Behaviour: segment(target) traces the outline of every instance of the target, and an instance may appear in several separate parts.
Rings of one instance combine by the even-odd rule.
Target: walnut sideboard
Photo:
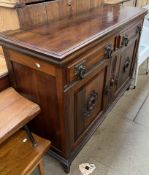
[[[75,157],[107,115],[108,112],[114,105],[120,97],[130,86],[132,79],[141,30],[146,10],[140,8],[105,5],[74,16],[56,21],[55,22],[28,29],[12,31],[0,34],[0,44],[2,44],[8,68],[11,85],[15,88],[23,95],[35,102],[39,104],[42,110],[40,115],[31,122],[30,126],[35,133],[52,141],[52,148],[49,153],[61,162],[64,167],[65,172],[69,172],[71,163]]]

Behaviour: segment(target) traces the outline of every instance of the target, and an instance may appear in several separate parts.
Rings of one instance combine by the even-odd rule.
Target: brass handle
[[[83,64],[76,66],[75,69],[76,77],[77,75],[78,79],[83,79],[87,70],[86,69],[85,65],[81,65]]]
[[[90,115],[94,108],[96,104],[98,97],[98,93],[94,91],[93,90],[89,96],[86,107],[85,111],[84,115],[85,113],[85,116],[90,116]]]
[[[130,64],[130,58],[128,56],[127,59],[124,64],[123,70],[124,74],[127,70]]]
[[[110,59],[111,58],[112,58],[113,49],[112,48],[112,44],[108,44],[105,48],[105,56]]]
[[[142,25],[140,24],[141,25],[137,25],[136,32],[136,34],[141,34],[142,29]]]
[[[123,37],[122,43],[123,44],[121,45],[126,47],[128,45],[129,41],[128,35],[126,33]]]

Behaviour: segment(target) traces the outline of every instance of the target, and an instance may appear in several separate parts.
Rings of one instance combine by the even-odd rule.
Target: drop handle
[[[126,33],[123,37],[122,43],[123,44],[121,45],[126,47],[127,46],[129,42],[129,38],[127,34]]]
[[[89,117],[91,113],[95,107],[98,97],[98,93],[94,91],[92,91],[88,98],[87,104],[86,105],[84,115],[88,117],[88,115]]]
[[[87,71],[85,65],[82,64],[75,67],[75,73],[78,78],[79,79],[83,79],[84,78]]]
[[[105,55],[108,59],[112,58],[113,48],[112,49],[112,44],[108,44],[105,48]]]
[[[136,32],[136,34],[141,34],[142,29],[142,25],[140,24],[141,25],[137,25]]]
[[[130,64],[130,58],[128,56],[127,59],[124,64],[123,70],[124,74],[127,70]]]

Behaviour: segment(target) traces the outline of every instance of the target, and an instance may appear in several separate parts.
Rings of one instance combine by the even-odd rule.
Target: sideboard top
[[[60,61],[77,50],[92,42],[101,37],[106,35],[108,33],[113,31],[117,28],[138,17],[142,15],[145,15],[146,11],[145,9],[130,7],[122,7],[118,5],[114,6],[104,5],[106,6],[96,8],[85,13],[55,22],[48,24],[43,25],[38,27],[26,30],[22,30],[12,31],[6,33],[0,34],[0,43],[5,46],[12,48],[12,46],[18,48],[28,50],[29,52],[33,52],[37,54],[41,54],[57,60]]]

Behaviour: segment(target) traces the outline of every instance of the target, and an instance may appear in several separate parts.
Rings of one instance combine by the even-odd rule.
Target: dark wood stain
[[[69,11],[65,10],[66,1],[59,1],[51,2],[51,7],[46,1],[46,5],[41,3],[41,17],[39,21],[44,24],[39,26],[35,26],[29,29],[26,27],[21,30],[0,34],[0,42],[3,46],[4,53],[6,58],[11,82],[11,86],[15,87],[21,94],[40,105],[41,109],[41,114],[30,123],[33,131],[46,138],[51,140],[52,144],[52,149],[48,152],[63,164],[66,172],[69,172],[71,163],[75,157],[104,119],[109,110],[111,110],[114,105],[120,97],[130,86],[132,79],[140,35],[138,31],[138,26],[142,26],[144,17],[146,10],[138,8],[126,8],[118,6],[109,6],[109,5],[98,7],[100,1],[96,0],[92,1],[76,0]],[[46,9],[54,8],[51,12],[48,10],[48,16],[44,17],[43,8],[43,4]],[[32,14],[40,13],[35,10]],[[25,19],[29,26],[30,26],[28,19]],[[63,6],[64,10],[59,8]],[[52,23],[46,21],[53,21]]]

